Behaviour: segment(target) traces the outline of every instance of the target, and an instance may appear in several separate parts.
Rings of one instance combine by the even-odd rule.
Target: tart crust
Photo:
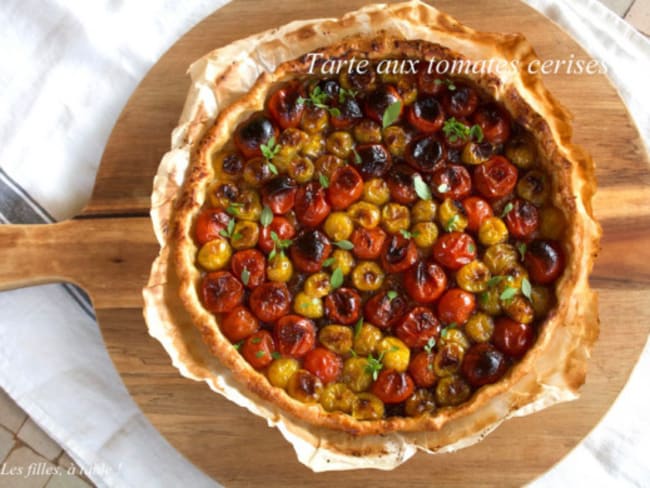
[[[163,158],[154,186],[152,217],[162,249],[145,292],[145,314],[151,335],[159,339],[184,375],[206,381],[217,391],[277,425],[295,447],[301,461],[316,470],[364,467],[392,468],[407,459],[418,448],[433,452],[453,450],[476,442],[507,417],[531,413],[554,403],[574,399],[585,379],[587,358],[598,333],[596,294],[589,289],[588,279],[598,247],[600,229],[592,216],[591,201],[595,188],[593,161],[583,149],[571,143],[570,115],[542,85],[540,77],[524,70],[537,56],[521,35],[480,33],[461,25],[449,16],[417,1],[389,6],[370,6],[337,19],[295,23],[237,42],[207,55],[192,66],[193,85],[173,141],[174,149]],[[552,202],[563,211],[567,222],[567,236],[563,244],[568,252],[565,272],[556,285],[558,304],[545,321],[534,347],[497,383],[480,388],[469,401],[457,407],[443,408],[426,417],[359,421],[344,413],[328,413],[317,405],[307,405],[291,398],[282,390],[271,386],[265,376],[252,368],[221,333],[215,317],[203,308],[197,292],[200,273],[195,264],[197,248],[192,236],[194,220],[205,199],[207,186],[213,175],[209,157],[229,141],[236,126],[252,112],[261,109],[270,90],[279,82],[307,73],[310,62],[303,54],[318,51],[327,59],[414,57],[422,59],[518,59],[520,67],[503,73],[467,76],[506,107],[516,121],[534,133],[542,164],[553,180]],[[210,352],[194,339],[187,326],[189,316]],[[178,288],[184,311],[172,295]]]

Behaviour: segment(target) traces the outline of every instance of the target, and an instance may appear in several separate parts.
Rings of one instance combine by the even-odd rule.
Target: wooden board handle
[[[76,219],[49,225],[0,225],[0,248],[3,254],[0,264],[0,290],[10,289],[46,283],[71,282],[84,288],[91,295],[95,308],[141,307],[141,295],[132,293],[134,289],[139,289],[146,283],[149,269],[158,249],[148,217],[114,218]]]

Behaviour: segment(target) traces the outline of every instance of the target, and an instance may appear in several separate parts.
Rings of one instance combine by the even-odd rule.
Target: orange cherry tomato
[[[322,347],[317,347],[307,353],[304,359],[304,368],[319,378],[325,384],[332,382],[337,380],[341,373],[343,368],[343,362],[340,356],[333,352]]]
[[[350,157],[351,164],[354,164],[364,179],[379,178],[384,176],[388,171],[392,164],[392,158],[386,147],[381,144],[364,144],[357,147]]]
[[[529,239],[539,226],[539,213],[536,207],[531,203],[516,197],[512,202],[512,208],[506,215],[504,220],[511,235],[518,239]]]
[[[441,325],[432,310],[425,307],[419,306],[412,309],[394,328],[395,335],[410,348],[420,348],[426,345],[432,338],[437,340],[441,330]]]
[[[438,168],[433,173],[431,179],[431,185],[434,195],[443,200],[447,198],[454,200],[462,199],[470,195],[472,188],[471,176],[465,167],[461,165],[449,164]]]
[[[477,248],[473,238],[466,233],[458,232],[450,232],[439,237],[433,246],[433,255],[436,261],[445,267],[451,270],[457,270],[474,260],[477,255]]]
[[[274,327],[274,335],[278,350],[280,354],[298,359],[303,357],[315,347],[316,339],[316,329],[314,323],[308,319],[298,315],[286,315],[278,320]]]
[[[428,388],[432,386],[437,382],[438,378],[434,370],[434,365],[435,353],[431,352],[421,351],[413,357],[408,367],[408,371],[417,386],[423,388]]]
[[[273,354],[275,351],[275,345],[271,334],[265,330],[260,330],[246,339],[240,349],[242,355],[254,368],[259,370],[268,366],[273,361]]]
[[[293,244],[290,248],[290,255],[294,265],[299,270],[306,273],[313,273],[319,271],[322,267],[324,262],[330,255],[332,251],[332,246],[325,234],[318,230],[307,230],[300,233],[294,240]]]
[[[324,303],[326,315],[332,322],[347,325],[349,325],[357,322],[361,316],[361,298],[356,290],[348,288],[339,288],[325,297]]]
[[[408,239],[401,235],[390,235],[385,243],[381,255],[382,267],[389,273],[398,273],[406,270],[412,266],[418,258],[417,247],[412,239]]]
[[[474,345],[465,353],[461,367],[461,371],[470,384],[475,387],[479,387],[488,384],[494,383],[500,379],[507,369],[507,364],[504,355],[490,343],[482,343]]]
[[[253,313],[263,322],[272,323],[290,312],[291,294],[286,284],[282,283],[266,282],[254,289],[251,293],[249,299],[249,305]]]
[[[407,120],[414,128],[424,133],[433,133],[439,131],[443,124],[445,119],[445,113],[439,102],[434,97],[425,97],[417,100],[410,106],[407,112]]]
[[[262,156],[261,145],[268,144],[272,136],[277,141],[279,131],[275,125],[261,111],[253,114],[250,118],[243,122],[236,128],[234,136],[234,143],[238,150],[248,159]]]
[[[510,131],[511,117],[505,109],[495,104],[487,104],[478,108],[474,114],[473,119],[474,123],[480,126],[485,140],[493,144],[501,144],[507,141],[510,135]]]
[[[443,323],[448,325],[452,324],[461,325],[468,321],[475,308],[475,298],[473,294],[458,288],[453,288],[448,290],[443,294],[438,303],[438,317]]]
[[[291,210],[294,206],[297,189],[295,181],[286,175],[281,175],[272,179],[265,184],[262,190],[262,197],[263,203],[269,207],[274,214],[285,214]]]
[[[366,96],[364,106],[364,112],[368,118],[369,118],[380,124],[382,124],[384,114],[388,107],[397,102],[401,102],[400,111],[396,120],[400,118],[403,110],[403,105],[401,97],[399,93],[395,87],[391,85],[383,85],[378,88]]]
[[[236,343],[246,338],[259,330],[259,322],[249,309],[244,306],[237,306],[224,317],[220,324],[220,328],[222,332],[231,342]]]
[[[386,404],[395,404],[403,402],[413,394],[414,388],[414,384],[413,380],[408,373],[402,373],[392,370],[382,370],[377,379],[373,384],[370,391]]]
[[[405,205],[413,204],[418,198],[415,188],[413,178],[415,172],[411,167],[401,164],[392,168],[389,172],[386,178],[390,193],[391,199],[396,202]]]
[[[470,116],[476,109],[479,102],[479,98],[475,89],[465,84],[455,83],[454,86],[454,90],[448,90],[442,98],[443,108],[448,115],[457,118]]]
[[[426,173],[431,173],[446,161],[447,155],[446,147],[437,135],[422,135],[412,140],[406,147],[405,156],[406,162],[412,167],[418,171]]]
[[[295,211],[298,222],[303,226],[312,228],[316,227],[326,219],[330,212],[331,208],[327,201],[325,189],[317,182],[310,182],[298,189],[295,199]]]
[[[367,229],[359,227],[354,230],[350,238],[354,247],[352,251],[357,258],[370,260],[379,258],[387,236],[385,232],[381,228]]]
[[[258,245],[264,252],[269,253],[275,247],[275,243],[272,237],[272,232],[275,232],[279,240],[290,240],[295,236],[296,232],[294,227],[287,218],[280,216],[274,216],[271,222],[268,226],[261,228]]]
[[[525,264],[532,282],[537,284],[546,285],[550,284],[559,278],[564,270],[565,264],[564,253],[559,243],[555,241],[550,241],[536,240],[529,245],[525,255]]]
[[[517,322],[507,317],[500,317],[495,320],[495,325],[492,340],[495,345],[500,351],[509,356],[516,357],[521,357],[528,351],[533,344],[535,339],[535,331],[532,324],[526,324]]]
[[[411,298],[420,303],[432,303],[440,297],[446,288],[447,284],[447,277],[443,269],[435,263],[420,261],[405,273],[404,278],[404,284],[407,291]]]
[[[267,106],[270,114],[274,121],[283,129],[298,127],[305,107],[304,103],[298,103],[298,99],[302,94],[297,84],[291,84],[285,87],[277,89],[270,97]]]
[[[462,202],[468,221],[467,230],[474,232],[477,232],[484,221],[493,216],[493,212],[492,208],[488,202],[480,197],[473,196],[465,199]]]
[[[487,161],[479,166],[474,173],[474,184],[478,192],[487,199],[494,199],[503,197],[511,193],[515,187],[517,182],[517,168],[513,165],[505,158],[501,156],[494,156]]]
[[[388,328],[398,323],[408,310],[408,305],[406,300],[402,295],[398,293],[394,296],[389,296],[388,291],[383,291],[372,296],[366,303],[364,307],[364,314],[367,321],[379,328],[384,329]]]
[[[364,184],[361,176],[358,171],[348,164],[337,169],[332,176],[327,193],[329,201],[334,209],[339,210],[344,209],[361,198],[363,191]]]
[[[201,292],[202,302],[206,309],[214,313],[223,313],[231,311],[242,302],[244,293],[244,288],[241,282],[228,271],[217,271],[215,272],[207,273],[203,278],[201,285]]]
[[[216,239],[220,236],[220,232],[226,228],[231,218],[226,212],[220,209],[203,209],[197,218],[195,229],[195,236],[198,244],[202,245],[212,240]]]
[[[255,249],[247,249],[236,252],[231,259],[231,269],[234,275],[240,279],[243,284],[246,280],[244,275],[248,274],[248,279],[244,286],[250,289],[255,288],[263,283],[266,279],[266,261],[263,254],[259,251]]]

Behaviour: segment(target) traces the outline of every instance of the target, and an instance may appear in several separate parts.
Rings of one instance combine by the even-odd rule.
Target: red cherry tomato
[[[370,391],[386,404],[395,404],[403,402],[413,394],[414,388],[414,382],[408,373],[402,373],[392,370],[382,370],[377,379],[373,384]]]
[[[379,258],[387,236],[385,232],[378,227],[373,229],[367,229],[359,227],[354,230],[351,236],[351,241],[354,245],[353,252],[356,257],[360,259],[366,259],[370,260]]]
[[[518,198],[512,201],[512,208],[507,214],[504,219],[510,233],[514,238],[527,240],[531,238],[533,233],[536,231],[539,225],[539,213],[536,207],[530,202]]]
[[[458,288],[453,288],[448,290],[443,294],[438,303],[438,317],[443,323],[448,325],[452,324],[461,325],[468,321],[475,308],[475,298],[473,294]]]
[[[220,236],[220,232],[226,228],[231,218],[226,212],[220,209],[203,209],[197,218],[195,229],[195,236],[198,244],[202,245],[212,240],[216,239]]]
[[[495,320],[495,325],[492,340],[495,345],[500,351],[509,356],[516,357],[520,357],[524,355],[533,344],[535,339],[535,334],[534,327],[530,324],[520,323],[506,317],[500,317]]]
[[[231,259],[231,269],[234,275],[240,279],[242,283],[245,281],[244,277],[247,271],[248,277],[248,281],[245,285],[247,288],[252,289],[262,284],[266,279],[266,261],[263,254],[259,251],[255,249],[247,249],[236,252]]]
[[[450,232],[439,237],[433,246],[433,255],[436,261],[446,268],[453,270],[457,270],[474,260],[477,255],[477,247],[472,237],[465,233],[459,232]]]
[[[445,119],[445,114],[441,105],[434,97],[425,97],[417,100],[410,106],[407,112],[407,120],[412,126],[421,132],[426,133],[433,133],[439,131],[443,124]]]
[[[484,221],[493,216],[493,210],[489,203],[485,200],[479,197],[472,196],[465,199],[462,202],[468,221],[467,230],[473,232],[477,232]]]
[[[485,140],[493,144],[501,144],[507,141],[510,135],[510,131],[511,117],[505,109],[495,104],[487,104],[478,108],[474,114],[473,119],[474,123],[480,126]]]
[[[272,179],[265,184],[262,190],[262,197],[263,203],[269,207],[274,214],[286,214],[294,207],[297,190],[296,184],[289,176],[283,175]]]
[[[273,358],[272,356],[275,351],[275,345],[271,334],[265,330],[261,330],[248,337],[242,345],[240,349],[242,355],[254,368],[259,370],[265,368],[272,362]]]
[[[300,271],[307,273],[311,273],[319,271],[322,267],[324,262],[330,255],[332,251],[332,246],[325,234],[318,230],[307,230],[302,232],[295,238],[290,250],[290,255],[294,265]]]
[[[407,145],[405,153],[405,160],[409,165],[418,171],[425,173],[431,173],[446,161],[447,155],[447,151],[444,144],[437,135],[423,135],[414,139]]]
[[[249,309],[244,306],[237,306],[224,317],[220,324],[220,328],[222,332],[231,342],[236,343],[255,333],[260,328],[258,319],[251,313]]]
[[[429,63],[421,63],[418,68],[417,79],[417,83],[419,92],[429,95],[437,95],[443,92],[446,88],[445,84],[443,80],[444,75],[438,74],[435,69],[435,66],[432,66],[432,69],[429,69]]]
[[[432,338],[437,340],[441,330],[441,326],[439,321],[431,310],[425,307],[415,307],[395,326],[394,330],[396,336],[410,348],[420,348],[426,345]]]
[[[334,209],[339,210],[344,209],[361,198],[363,191],[364,184],[361,176],[358,171],[348,164],[337,169],[332,176],[327,193],[329,201]]]
[[[507,370],[507,364],[504,355],[490,343],[482,343],[474,345],[465,353],[461,367],[461,371],[470,384],[475,387],[479,387],[488,384],[494,383],[500,379]]]
[[[298,103],[298,99],[301,95],[298,84],[292,84],[278,89],[270,97],[267,105],[270,114],[274,121],[283,129],[298,127],[304,110],[304,103]]]
[[[316,339],[316,329],[314,323],[308,319],[298,315],[286,315],[278,320],[274,327],[274,335],[278,350],[280,354],[298,359],[303,357],[315,347]]]
[[[357,322],[361,316],[361,298],[356,290],[347,288],[339,288],[325,297],[324,303],[326,315],[332,322],[347,325],[349,325]]]
[[[537,284],[546,285],[550,284],[559,278],[564,270],[565,264],[564,253],[559,243],[555,241],[547,241],[537,240],[529,245],[525,255],[525,264],[532,282]]]
[[[413,204],[418,198],[415,188],[413,178],[415,172],[411,167],[401,164],[391,169],[386,178],[390,193],[391,199],[396,202],[405,205]]]
[[[454,86],[454,90],[448,90],[444,95],[442,99],[442,103],[445,111],[447,114],[456,118],[467,117],[471,115],[476,109],[478,105],[479,99],[478,95],[475,89],[467,85],[455,83]]]
[[[304,186],[300,187],[297,192],[295,200],[295,211],[298,222],[305,227],[316,227],[326,219],[330,212],[330,206],[327,202],[325,189],[322,188],[318,182],[310,182]]]
[[[390,235],[385,243],[381,255],[381,260],[384,270],[390,273],[398,273],[406,270],[412,266],[418,258],[417,247],[412,239],[408,239],[401,235]]]
[[[280,216],[274,216],[272,222],[267,226],[261,228],[258,245],[264,252],[269,253],[272,251],[275,246],[275,242],[272,238],[272,232],[275,232],[279,240],[290,240],[295,236],[296,232],[294,227],[287,218]]]
[[[400,102],[400,110],[396,120],[400,118],[402,113],[403,107],[401,96],[395,87],[391,85],[383,85],[378,88],[366,96],[364,106],[364,111],[367,117],[382,125],[382,123],[384,114],[388,107],[397,102]]]
[[[289,313],[291,302],[291,294],[286,284],[282,283],[266,282],[254,289],[251,293],[249,299],[249,305],[252,311],[261,321],[271,323]]]
[[[354,164],[364,179],[379,178],[384,176],[388,171],[392,164],[392,158],[388,150],[381,144],[364,144],[356,147],[356,150],[350,157],[351,164]]]
[[[347,129],[354,125],[358,121],[363,118],[363,113],[359,104],[355,98],[347,96],[342,103],[336,103],[335,105],[341,115],[331,115],[330,120],[333,127],[338,130],[343,129]]]
[[[423,388],[428,388],[432,386],[437,382],[438,378],[434,370],[434,363],[435,353],[423,351],[415,355],[409,364],[408,371],[417,386]]]
[[[461,165],[450,164],[438,168],[433,173],[431,179],[431,185],[433,192],[438,198],[443,199],[449,198],[453,200],[462,199],[470,195],[472,188],[471,176],[465,167]]]
[[[462,149],[469,142],[471,138],[467,136],[458,134],[454,131],[450,131],[446,132],[443,128],[443,136],[444,142],[448,147],[456,149]],[[470,126],[472,124],[462,117],[456,121],[466,126]]]
[[[483,196],[489,199],[493,199],[503,197],[511,193],[517,182],[518,173],[516,167],[510,163],[507,159],[501,156],[494,156],[487,161],[479,166],[474,173],[474,184],[478,192]]]
[[[335,353],[327,349],[321,347],[317,347],[307,353],[304,359],[304,368],[319,378],[325,384],[335,381],[341,374],[343,367],[342,359]]]
[[[364,314],[367,321],[379,328],[385,329],[397,324],[406,313],[408,308],[407,301],[402,295],[398,294],[392,298],[388,296],[388,292],[384,291],[373,295],[366,303],[364,307]]]
[[[273,138],[277,141],[279,131],[275,125],[261,111],[253,114],[250,118],[243,122],[236,128],[234,136],[234,143],[238,150],[248,159],[263,156],[261,146],[269,143],[270,139]]]
[[[412,299],[420,303],[432,303],[440,297],[446,288],[447,284],[447,278],[445,273],[441,267],[432,262],[428,262],[420,261],[405,273],[404,278],[404,284],[408,293]]]
[[[202,302],[206,309],[214,313],[223,313],[231,311],[243,301],[244,288],[241,282],[228,271],[217,271],[215,272],[207,273],[204,277],[201,284],[201,292]]]

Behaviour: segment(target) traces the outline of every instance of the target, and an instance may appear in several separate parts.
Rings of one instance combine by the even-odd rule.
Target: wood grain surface
[[[226,486],[349,486],[360,484],[375,486],[422,486],[521,485],[539,476],[561,459],[596,425],[620,392],[647,338],[650,324],[650,166],[638,134],[615,90],[603,75],[570,76],[561,74],[544,77],[548,88],[575,114],[575,141],[587,147],[596,161],[599,190],[593,204],[604,229],[603,248],[591,281],[600,294],[601,337],[594,350],[587,382],[578,401],[556,406],[534,415],[508,421],[478,445],[453,454],[433,456],[419,454],[404,465],[388,473],[372,471],[315,474],[298,463],[293,452],[277,431],[267,428],[265,422],[230,404],[201,384],[181,378],[159,344],[148,336],[141,312],[141,291],[157,248],[147,215],[153,176],[163,154],[168,150],[171,131],[177,121],[190,82],[184,73],[191,62],[207,52],[241,37],[297,19],[339,15],[367,3],[359,0],[336,0],[328,2],[237,0],[202,21],[174,45],[151,70],[134,93],[117,122],[104,153],[92,199],[80,218],[52,226],[0,226],[0,289],[63,280],[81,284],[92,297],[106,345],[128,389],[149,419],[175,447],[212,477]],[[525,5],[509,0],[496,0],[492,2],[440,0],[434,5],[478,30],[524,32],[542,59],[567,59],[571,56],[588,57],[560,28]]]

